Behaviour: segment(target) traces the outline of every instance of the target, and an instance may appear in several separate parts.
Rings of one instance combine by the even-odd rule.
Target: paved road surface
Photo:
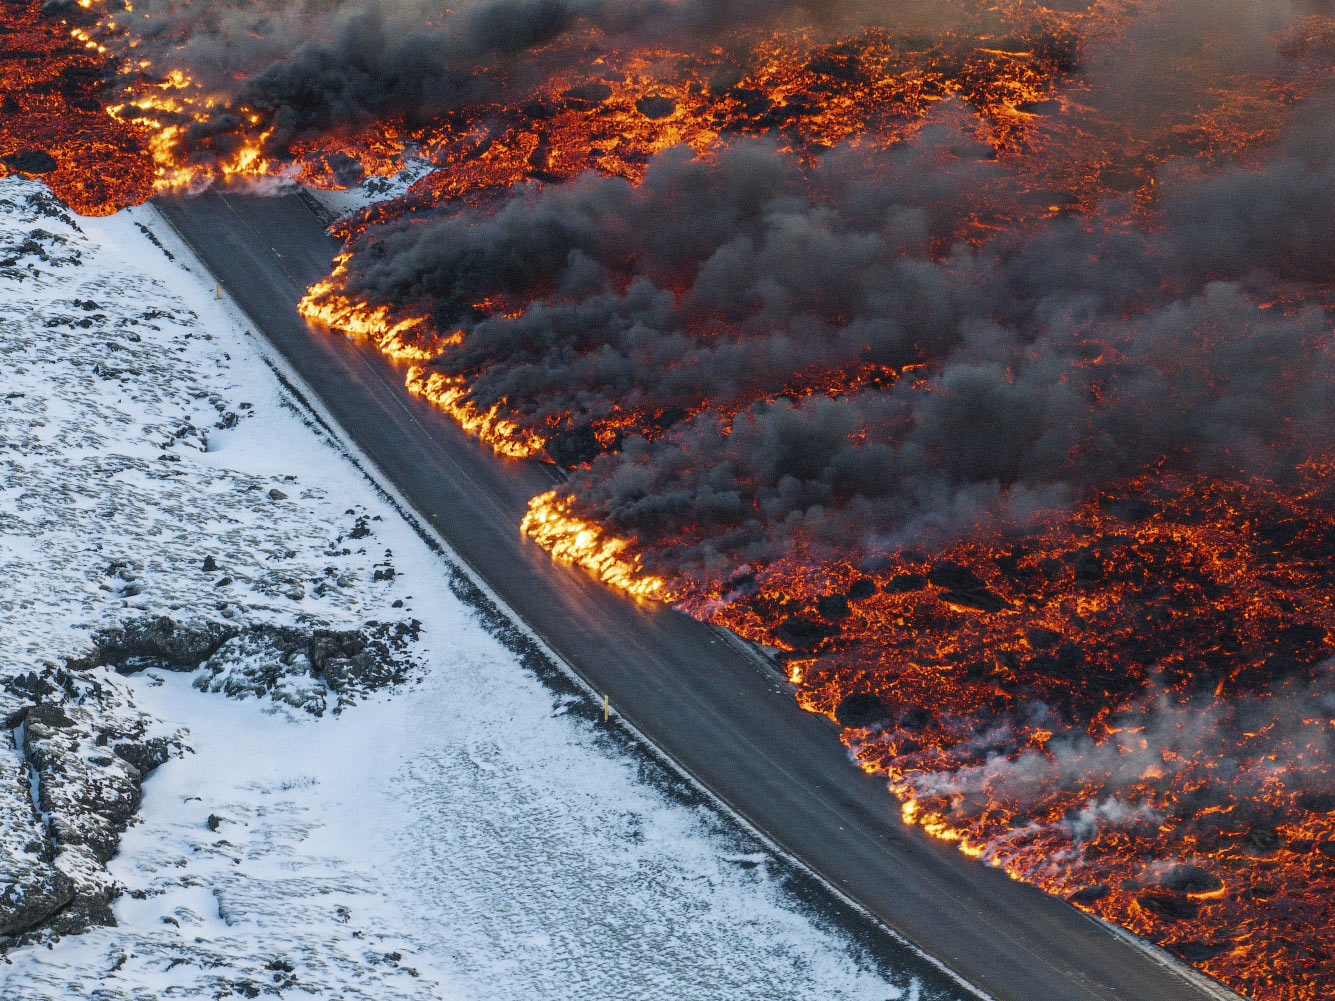
[[[553,487],[554,472],[540,463],[498,459],[435,409],[404,391],[402,373],[372,350],[308,327],[293,308],[306,287],[326,273],[335,247],[300,197],[260,198],[209,193],[194,199],[161,201],[160,210],[359,446],[492,589],[627,720],[763,833],[920,948],[999,1001],[1186,1001],[1225,996],[1203,982],[1191,982],[1064,903],[968,859],[949,846],[902,825],[897,804],[880,783],[850,764],[830,722],[800,710],[780,679],[711,628],[664,607],[628,601],[578,570],[555,564],[517,529],[530,497]]]

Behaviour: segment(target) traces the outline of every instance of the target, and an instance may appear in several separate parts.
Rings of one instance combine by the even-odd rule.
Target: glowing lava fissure
[[[932,4],[869,20],[847,6],[815,27],[799,6],[777,2],[747,11],[699,3],[661,6],[474,3],[449,14],[423,8],[152,5],[73,25],[78,59],[117,57],[108,123],[140,142],[157,188],[275,174],[338,187],[420,156],[437,167],[404,194],[341,222],[347,249],[301,304],[307,317],[371,341],[407,366],[408,383],[508,457],[543,456],[574,471],[566,486],[535,499],[522,528],[553,553],[640,597],[667,600],[778,650],[805,708],[835,717],[858,764],[885,779],[911,822],[1152,940],[1261,1001],[1315,1001],[1335,983],[1335,808],[1332,640],[1335,635],[1335,375],[1329,306],[1335,274],[1335,119],[1327,92],[1335,30],[1321,13],[1286,14],[1238,0],[1185,3]]]

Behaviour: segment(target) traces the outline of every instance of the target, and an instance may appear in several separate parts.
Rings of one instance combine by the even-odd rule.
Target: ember
[[[478,3],[457,11],[329,15],[327,26],[240,4],[220,17],[174,4],[55,20],[14,3],[0,17],[53,61],[30,81],[31,60],[4,63],[24,115],[4,120],[7,168],[44,176],[78,210],[103,211],[162,189],[269,176],[340,187],[420,159],[435,167],[406,193],[340,223],[346,249],[301,305],[306,316],[411,363],[407,382],[506,457],[543,456],[573,471],[565,486],[534,499],[523,529],[548,550],[638,597],[664,600],[778,650],[804,707],[838,721],[851,754],[902,802],[904,819],[1165,947],[1259,1001],[1316,1001],[1335,980],[1335,677],[1335,371],[1329,310],[1335,288],[1332,18],[1314,4],[1290,14],[1237,0],[943,3],[870,18],[845,5],[819,23],[778,0],[736,17],[689,0],[659,10]],[[90,166],[105,155],[126,180],[116,192]],[[37,99],[54,72],[64,81],[50,107]]]

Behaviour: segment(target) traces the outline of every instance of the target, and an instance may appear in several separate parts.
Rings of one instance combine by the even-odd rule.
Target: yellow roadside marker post
[[[604,723],[608,723],[609,713],[608,695],[604,694],[604,707],[603,719]]]

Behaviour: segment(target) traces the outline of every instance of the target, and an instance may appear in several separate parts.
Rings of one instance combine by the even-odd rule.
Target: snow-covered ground
[[[34,754],[62,739],[73,771],[31,791],[41,810],[10,798],[0,825],[0,876],[18,881],[26,866],[51,867],[118,889],[112,926],[9,950],[0,972],[0,998],[152,999],[274,995],[353,999],[868,999],[934,996],[913,973],[933,974],[890,940],[840,923],[840,908],[645,753],[608,728],[577,688],[533,675],[456,593],[462,585],[332,440],[289,400],[256,341],[149,207],[100,221],[63,217],[38,184],[0,179],[0,717],[42,700],[64,700],[65,709],[0,732],[0,777],[21,789]],[[32,695],[21,680],[88,651],[95,631],[160,614],[191,622],[343,629],[420,619],[410,681],[374,693],[337,690],[300,655],[284,660],[237,640],[196,671],[84,669],[55,696]],[[115,856],[102,868],[93,835],[51,836],[61,816],[61,783],[110,796],[133,772],[105,749],[108,733],[137,762],[153,735],[169,759],[143,781],[144,799]],[[267,669],[269,697],[232,699],[202,688],[244,690]],[[58,855],[36,850],[44,824]]]

